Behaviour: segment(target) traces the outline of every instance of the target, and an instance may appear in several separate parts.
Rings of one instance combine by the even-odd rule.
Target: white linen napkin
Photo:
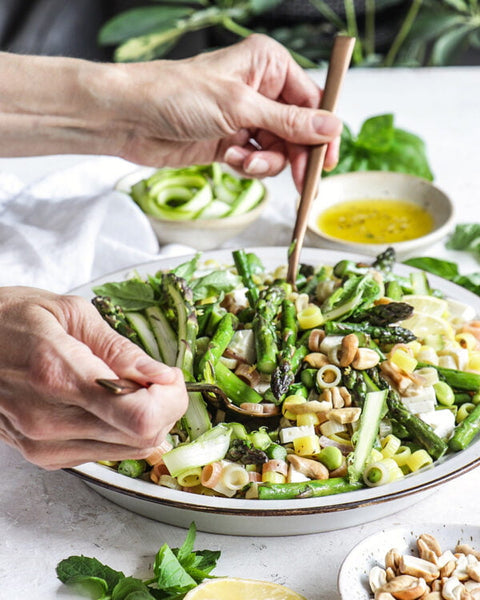
[[[0,173],[0,285],[27,285],[62,293],[110,272],[158,258],[159,248],[158,242],[146,216],[128,196],[113,190],[116,181],[136,166],[117,158],[99,157],[86,160],[74,166],[54,173],[26,186],[15,176],[9,173]],[[179,255],[193,252],[192,247],[170,246],[159,255]]]

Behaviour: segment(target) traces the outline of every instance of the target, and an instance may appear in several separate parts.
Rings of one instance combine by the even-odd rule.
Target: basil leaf
[[[473,253],[476,258],[480,261],[480,224],[476,223],[469,223],[465,224],[458,224],[445,246],[449,249],[469,251]]]
[[[173,550],[173,551],[180,563],[184,563],[183,562],[193,551],[196,534],[196,527],[194,523],[191,523],[186,537],[181,547]]]
[[[191,278],[197,269],[198,261],[202,253],[197,253],[191,260],[181,264],[174,268],[172,272],[179,277],[185,279],[188,283]]]
[[[138,279],[132,279],[121,282],[110,282],[93,288],[93,292],[97,295],[109,297],[114,304],[118,305],[126,311],[139,311],[156,304],[154,297],[154,292],[151,286],[147,283]]]
[[[403,262],[405,264],[436,275],[444,278],[448,280],[452,280],[459,275],[458,266],[453,262],[431,257],[414,257]]]
[[[240,277],[228,271],[214,271],[200,278],[192,280],[190,283],[190,287],[192,288],[194,301],[216,295],[222,292],[229,292],[240,284]]]
[[[394,130],[393,123],[394,119],[393,114],[386,114],[367,119],[362,126],[357,139],[356,145],[375,152],[383,152],[391,146],[394,136]]]
[[[153,567],[154,572],[157,579],[157,584],[159,588],[172,593],[180,593],[185,592],[196,586],[196,581],[187,573],[169,546],[165,543],[160,549],[156,555]]]

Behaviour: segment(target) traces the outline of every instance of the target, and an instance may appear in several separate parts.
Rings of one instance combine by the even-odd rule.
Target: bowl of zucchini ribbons
[[[239,177],[219,163],[215,162],[207,165],[196,165],[183,168],[165,168],[159,169],[142,167],[123,177],[114,187],[118,191],[130,195],[132,199],[147,216],[160,243],[176,243],[190,245],[201,251],[213,249],[241,233],[259,218],[268,203],[268,194],[264,184],[257,179]]]
[[[304,249],[295,288],[286,283],[287,247],[211,251],[191,257],[163,259],[108,276],[73,291],[91,300],[111,326],[158,359],[183,369],[186,381],[218,386],[228,401],[220,402],[206,389],[189,393],[190,406],[160,449],[145,461],[85,464],[69,470],[110,500],[142,515],[185,527],[194,519],[199,530],[240,535],[289,535],[331,530],[358,524],[396,512],[428,495],[435,487],[478,465],[478,432],[480,425],[480,330],[478,297],[450,282],[395,262],[395,253],[390,247],[375,258],[318,249]]]

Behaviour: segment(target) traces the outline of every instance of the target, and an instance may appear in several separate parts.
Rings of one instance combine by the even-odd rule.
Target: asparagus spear
[[[247,289],[246,294],[252,308],[256,303],[259,296],[258,288],[253,282],[251,270],[249,264],[247,255],[244,250],[237,250],[232,252],[232,254],[235,265],[244,285]]]
[[[470,444],[473,439],[480,431],[480,405],[477,405],[472,411],[456,428],[453,435],[450,439],[448,443],[449,448],[454,451],[459,451],[465,449]]]
[[[369,325],[383,327],[410,317],[414,310],[413,306],[404,302],[390,302],[387,304],[381,304],[362,310],[356,311],[350,316],[349,321],[357,323],[367,321]]]
[[[435,460],[439,458],[447,451],[447,443],[434,433],[433,429],[420,418],[413,414],[403,405],[397,392],[390,387],[387,396],[387,402],[390,415],[397,420],[399,424],[403,425],[415,442],[422,446]]]
[[[409,330],[400,326],[393,325],[386,327],[375,326],[364,323],[338,322],[334,321],[327,321],[324,326],[325,332],[329,335],[346,335],[350,333],[355,333],[359,332],[368,334],[373,339],[383,344],[407,343],[416,339],[416,336]]]
[[[205,369],[209,363],[213,369],[227,347],[233,336],[238,319],[231,313],[226,313],[219,323],[213,336],[209,342],[206,351],[199,361],[198,372],[200,377],[206,379]]]
[[[213,370],[215,383],[224,391],[227,396],[234,404],[239,405],[245,402],[258,403],[262,401],[262,396],[231,371],[219,360],[215,365]]]
[[[480,375],[477,373],[463,371],[437,366],[427,363],[418,363],[417,368],[430,367],[434,367],[437,371],[441,379],[447,383],[453,388],[457,390],[470,391],[476,392],[480,390]]]
[[[365,486],[360,482],[350,483],[347,478],[340,477],[336,478],[331,478],[323,480],[313,480],[305,482],[278,484],[263,484],[258,487],[258,496],[260,500],[278,500],[308,498],[326,496],[358,490]]]
[[[119,333],[129,339],[136,344],[142,347],[142,345],[137,333],[128,323],[124,312],[120,306],[114,304],[108,296],[96,296],[92,299],[92,303],[97,309],[106,322]]]
[[[272,374],[271,383],[271,389],[277,400],[288,391],[289,386],[294,382],[295,374],[292,365],[292,359],[296,349],[297,331],[296,311],[295,306],[291,301],[284,299],[282,302],[281,331],[281,341],[282,345],[278,364]]]
[[[386,273],[391,272],[395,263],[396,259],[396,255],[395,251],[393,247],[388,247],[386,250],[378,255],[372,265],[373,268],[382,271]]]
[[[257,368],[259,372],[264,373],[271,374],[274,370],[277,364],[277,354],[278,350],[276,336],[275,323],[278,311],[285,294],[285,290],[281,287],[277,285],[272,285],[261,293],[256,305],[256,314],[253,321],[253,328],[255,335],[255,342],[257,358]]]

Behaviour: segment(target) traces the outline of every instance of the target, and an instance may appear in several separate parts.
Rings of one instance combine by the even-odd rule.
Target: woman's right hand
[[[28,287],[6,287],[0,290],[0,438],[20,451],[27,460],[46,469],[54,469],[74,466],[88,461],[145,458],[163,441],[169,431],[186,410],[189,401],[181,371],[153,360],[134,344],[114,331],[87,300],[74,296],[61,296]],[[96,378],[126,378],[145,386],[131,394],[117,396],[95,384]]]

